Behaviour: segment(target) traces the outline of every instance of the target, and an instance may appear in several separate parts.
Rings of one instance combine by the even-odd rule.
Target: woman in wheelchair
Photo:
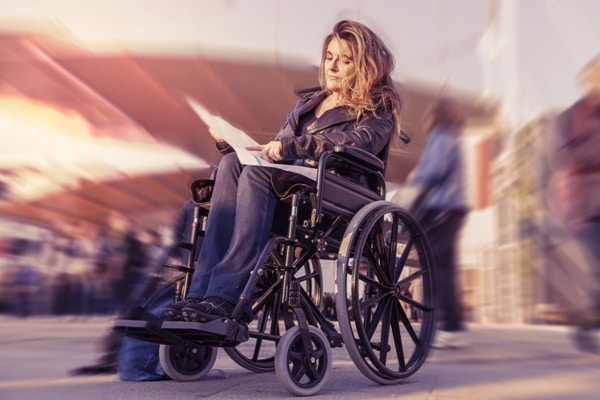
[[[322,57],[318,76],[321,87],[301,92],[298,104],[289,115],[285,124],[273,141],[255,148],[267,161],[291,163],[314,167],[321,154],[339,145],[357,147],[376,155],[385,161],[390,140],[395,135],[400,135],[400,115],[401,100],[391,76],[395,61],[390,51],[378,36],[366,26],[354,21],[340,21],[325,39],[322,50]],[[281,179],[282,171],[269,168],[241,165],[235,153],[224,154],[217,170],[205,235],[190,289],[185,300],[168,305],[164,311],[172,320],[204,322],[230,316],[255,264],[268,240],[279,196],[274,188]],[[252,318],[249,305],[242,319],[248,323]],[[221,143],[219,149],[224,150],[227,144]]]

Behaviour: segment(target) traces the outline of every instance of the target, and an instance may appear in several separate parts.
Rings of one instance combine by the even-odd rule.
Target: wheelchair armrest
[[[346,158],[356,163],[361,166],[369,169],[375,171],[384,171],[385,166],[383,161],[375,155],[370,153],[365,150],[358,148],[346,146],[335,146],[333,152],[335,154],[341,156],[341,158]]]
[[[347,216],[352,215],[365,204],[385,198],[385,163],[376,156],[361,149],[336,145],[333,150],[324,152],[320,157],[317,174],[315,204],[311,221],[313,226],[320,221],[324,207],[335,210],[339,214]]]

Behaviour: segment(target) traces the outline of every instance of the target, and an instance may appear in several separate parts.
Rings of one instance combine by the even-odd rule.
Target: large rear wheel
[[[422,228],[408,212],[397,205],[386,201],[379,201],[367,205],[357,213],[348,226],[341,244],[338,260],[336,306],[341,333],[349,354],[357,367],[366,377],[380,384],[396,383],[416,372],[422,365],[428,356],[435,331],[435,320],[436,269],[428,241]]]

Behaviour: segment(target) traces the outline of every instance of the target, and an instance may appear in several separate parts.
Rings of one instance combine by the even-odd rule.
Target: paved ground
[[[571,344],[568,328],[523,326],[511,327],[474,325],[469,327],[470,347],[460,350],[434,350],[426,364],[414,375],[400,385],[380,386],[370,381],[361,374],[347,355],[345,349],[334,349],[334,360],[330,383],[312,399],[443,399],[598,399],[600,395],[600,355],[578,352]],[[142,399],[146,400],[211,399],[277,399],[291,397],[280,385],[274,373],[257,374],[246,371],[221,352],[213,369],[203,381],[184,383],[166,381],[137,383],[120,381],[116,375],[70,377],[67,371],[95,360],[95,346],[98,338],[113,322],[105,317],[86,320],[46,318],[19,319],[0,316],[0,400]]]

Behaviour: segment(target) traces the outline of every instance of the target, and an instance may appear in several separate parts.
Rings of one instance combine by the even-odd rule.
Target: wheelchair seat
[[[295,192],[300,196],[299,201],[298,215],[299,223],[297,227],[299,233],[298,240],[315,237],[315,227],[320,226],[330,230],[332,222],[337,221],[335,226],[328,234],[329,240],[333,240],[329,249],[334,250],[340,242],[347,223],[356,213],[363,206],[374,201],[383,200],[385,196],[385,162],[376,156],[362,149],[342,146],[336,146],[332,151],[324,153],[319,159],[317,174],[317,180],[309,183],[306,179],[299,179],[303,184],[279,190],[284,193],[277,205],[272,229],[272,233],[276,235],[286,235],[287,224],[292,204],[291,198]]]

